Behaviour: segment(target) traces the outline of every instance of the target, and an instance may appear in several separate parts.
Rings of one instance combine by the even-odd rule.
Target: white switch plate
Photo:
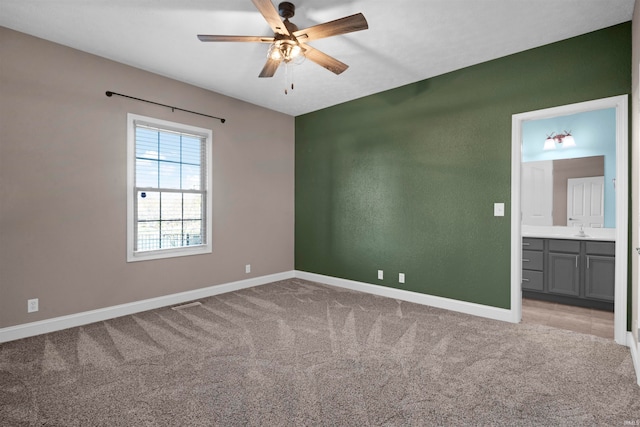
[[[38,298],[34,298],[36,299],[29,299],[28,301],[28,305],[27,310],[28,308],[28,313],[37,312],[39,309],[39,302]]]
[[[383,274],[383,270],[378,270],[378,278],[379,280],[383,280],[384,275]]]
[[[249,264],[248,263],[245,267],[245,273],[250,273],[251,271],[251,265]]]
[[[505,214],[505,204],[503,203],[494,203],[494,216],[504,216]]]
[[[405,283],[405,274],[403,273],[399,273],[399,283]]]

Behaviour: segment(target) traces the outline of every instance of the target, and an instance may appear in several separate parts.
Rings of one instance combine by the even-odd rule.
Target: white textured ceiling
[[[293,69],[294,91],[284,95],[285,73],[281,67],[273,78],[259,79],[258,75],[266,59],[267,43],[201,43],[196,34],[259,35],[272,36],[271,30],[250,0],[0,0],[0,25],[278,111],[295,116],[428,78],[468,66],[631,20],[635,0],[293,0],[297,14],[291,19],[300,29],[360,12],[364,14],[369,24],[368,30],[310,42],[312,46],[348,64],[350,68],[338,76],[308,60]]]

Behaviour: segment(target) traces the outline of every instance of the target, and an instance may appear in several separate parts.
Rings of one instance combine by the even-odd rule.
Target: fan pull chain
[[[289,77],[288,79],[289,71],[289,65],[285,62],[284,66],[285,70],[285,85],[284,92],[286,96],[288,93],[288,88],[287,90],[288,85]]]
[[[285,87],[284,92],[286,96],[288,93],[288,87]],[[291,88],[292,91],[294,89],[294,85],[292,82],[290,86]]]
[[[292,91],[294,89],[293,76],[293,66],[288,63],[285,63],[285,87],[284,91],[285,95],[288,95],[289,90],[289,86],[290,87]]]

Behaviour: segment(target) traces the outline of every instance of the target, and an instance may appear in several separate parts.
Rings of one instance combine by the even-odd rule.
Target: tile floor
[[[589,334],[609,339],[614,339],[614,313],[600,310],[565,305],[549,302],[523,298],[522,305],[522,323],[532,323]]]

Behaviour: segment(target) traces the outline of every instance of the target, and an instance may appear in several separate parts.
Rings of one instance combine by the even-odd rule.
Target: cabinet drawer
[[[596,255],[615,256],[615,242],[586,242],[586,253]]]
[[[549,240],[549,251],[557,252],[580,253],[580,241],[570,240]]]
[[[522,241],[522,246],[523,250],[543,250],[543,239],[529,238],[523,238]]]
[[[526,290],[530,290],[543,291],[543,271],[538,271],[522,270],[522,288]]]
[[[535,270],[542,271],[543,267],[543,252],[524,250],[522,252],[522,268],[528,270]]]

